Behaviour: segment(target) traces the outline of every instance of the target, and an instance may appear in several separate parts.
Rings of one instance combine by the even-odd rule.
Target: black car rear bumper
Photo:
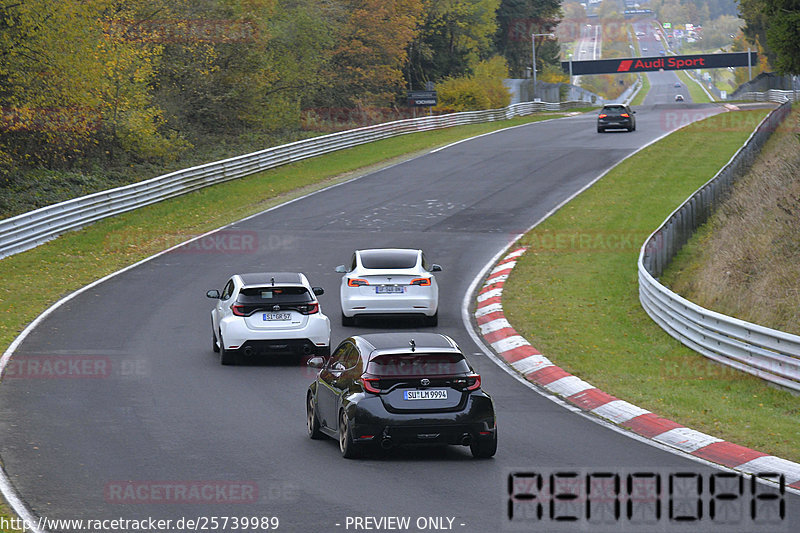
[[[496,421],[491,399],[481,392],[471,394],[464,408],[447,412],[419,412],[399,413],[387,411],[378,396],[364,397],[356,404],[351,404],[348,414],[352,425],[352,435],[355,442],[373,441],[381,443],[384,447],[396,445],[417,444],[455,444],[468,445],[473,440],[492,438],[496,429]]]

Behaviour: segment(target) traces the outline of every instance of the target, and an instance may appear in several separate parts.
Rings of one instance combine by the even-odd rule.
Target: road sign
[[[664,22],[663,24],[663,28],[666,29],[670,29],[672,27],[671,23],[667,22]]]
[[[750,59],[748,63],[748,52],[738,52],[734,53],[705,54],[693,55],[642,57],[622,59],[589,60],[566,62],[560,62],[564,73],[570,73],[570,62],[572,66],[572,75],[605,74],[667,70],[703,69],[733,67],[740,67],[758,63],[757,52],[750,52]]]
[[[438,100],[436,91],[410,91],[408,94],[408,105],[412,107],[425,107],[438,105]]]

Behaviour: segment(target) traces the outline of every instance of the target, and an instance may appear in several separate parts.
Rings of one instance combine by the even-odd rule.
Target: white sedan
[[[229,365],[257,356],[279,354],[295,354],[328,356],[330,352],[330,320],[321,311],[317,296],[324,293],[323,288],[311,286],[304,274],[290,272],[235,274],[226,283],[221,293],[217,290],[208,290],[207,297],[218,300],[211,312],[212,334],[212,347],[215,352],[220,352],[222,365]]]
[[[391,315],[422,316],[427,326],[436,326],[438,322],[438,285],[432,273],[443,270],[436,264],[429,265],[422,250],[413,249],[369,249],[355,251],[348,266],[341,265],[336,268],[336,272],[345,274],[342,279],[340,294],[343,326],[354,326],[356,318],[366,316],[387,316]]]

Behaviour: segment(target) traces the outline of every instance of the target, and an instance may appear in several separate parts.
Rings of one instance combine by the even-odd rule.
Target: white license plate
[[[431,389],[429,390],[418,390],[404,391],[404,400],[447,400],[447,390],[441,389]]]
[[[262,315],[263,321],[291,321],[291,313],[263,313]]]
[[[376,294],[400,294],[404,292],[404,287],[400,286],[390,286],[380,285],[376,287]]]

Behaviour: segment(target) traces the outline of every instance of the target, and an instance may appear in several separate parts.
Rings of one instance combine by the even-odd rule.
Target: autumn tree
[[[403,68],[407,60],[407,48],[416,35],[423,16],[423,4],[421,0],[342,0],[329,12],[336,22],[332,55],[327,67],[328,88],[318,96],[317,101],[325,101],[343,106],[366,105],[386,105],[394,102],[396,95],[404,89]]]

